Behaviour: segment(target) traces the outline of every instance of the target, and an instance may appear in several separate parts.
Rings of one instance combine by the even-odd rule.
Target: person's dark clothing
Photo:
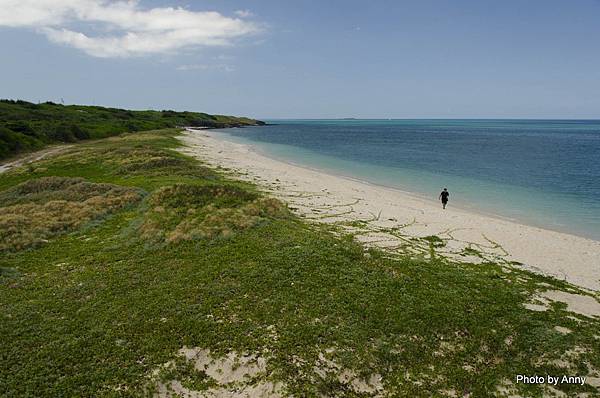
[[[441,194],[440,193],[442,203],[447,203],[448,201],[449,196],[449,192],[447,191],[442,191]]]

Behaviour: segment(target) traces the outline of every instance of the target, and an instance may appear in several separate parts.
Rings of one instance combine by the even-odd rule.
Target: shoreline
[[[349,175],[345,175],[335,171],[311,166],[299,163],[270,154],[259,147],[255,145],[238,142],[234,140],[228,140],[235,144],[247,146],[249,151],[278,162],[284,163],[288,165],[309,170],[317,173],[321,173],[347,180],[371,186],[375,188],[380,188],[398,192],[400,194],[408,196],[416,200],[421,200],[432,206],[440,206],[440,202],[422,193],[410,191],[403,188],[370,181]],[[541,223],[526,221],[485,210],[479,207],[461,202],[452,201],[450,206],[454,209],[469,213],[473,213],[479,216],[487,217],[513,223],[532,228],[564,234],[591,241],[600,243],[600,239],[595,239],[591,237],[572,231],[567,228],[563,230],[550,227]],[[222,129],[210,129],[211,132],[218,132]],[[227,140],[219,137],[218,139]]]
[[[416,200],[421,200],[432,206],[440,206],[439,202],[422,193],[409,191],[403,188],[374,182],[344,174],[331,170],[306,165],[272,155],[258,147],[250,144],[241,143],[231,140],[230,142],[241,145],[246,145],[250,151],[259,155],[288,165],[305,169],[318,173],[322,173],[350,181],[367,185],[377,188],[388,189],[410,197]],[[574,236],[595,242],[600,242],[599,240],[566,229],[564,230],[556,229],[546,226],[541,223],[529,223],[523,220],[491,212],[475,206],[470,206],[463,202],[456,202],[454,199],[451,203],[452,208],[486,217],[493,218],[535,228]],[[220,129],[211,129],[211,131],[217,131]]]
[[[600,242],[600,237],[581,230],[577,230],[565,224],[558,224],[552,225],[533,218],[520,218],[517,216],[504,215],[493,210],[464,201],[459,201],[455,198],[449,202],[452,208],[487,217],[494,218],[544,230],[556,232],[574,236],[596,242]],[[345,174],[337,170],[320,167],[315,167],[305,164],[280,157],[263,150],[260,146],[245,142],[240,142],[230,138],[229,141],[236,144],[248,146],[249,150],[254,152],[262,156],[290,165],[307,169],[312,171],[326,174],[376,187],[384,188],[397,191],[401,194],[411,196],[412,198],[424,201],[431,205],[440,206],[439,201],[432,199],[431,196],[422,192],[411,191],[409,187],[397,186],[380,182],[375,182],[350,175]],[[218,133],[220,129],[209,129]],[[219,138],[227,140],[229,138]]]
[[[285,201],[296,212],[306,218],[321,222],[344,224],[349,231],[357,233],[356,238],[368,245],[398,250],[410,241],[435,236],[445,245],[435,250],[441,255],[468,262],[498,261],[519,266],[532,271],[542,273],[593,291],[600,289],[600,241],[520,223],[513,220],[454,207],[444,210],[435,202],[409,192],[347,177],[331,174],[269,157],[249,145],[226,140],[211,131],[204,130],[200,132],[185,132],[180,138],[185,145],[182,152],[199,158],[213,166],[233,170],[239,178],[254,182],[267,192]],[[428,246],[416,244],[415,254],[427,256]],[[360,228],[351,225],[359,223]]]

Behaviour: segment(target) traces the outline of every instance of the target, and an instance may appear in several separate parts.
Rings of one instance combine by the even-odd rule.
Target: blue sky
[[[347,1],[215,0],[199,1],[153,0],[130,2],[91,0],[0,0],[0,97],[43,101],[48,100],[143,109],[171,109],[254,116],[260,118],[317,118],[340,117],[390,118],[493,118],[497,117],[566,118],[600,118],[600,0],[408,1]]]

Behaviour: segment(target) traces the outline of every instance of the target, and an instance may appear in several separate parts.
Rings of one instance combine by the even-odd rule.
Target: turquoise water
[[[221,130],[223,137],[253,145],[267,155],[314,168],[412,192],[435,200],[443,187],[447,187],[451,193],[451,205],[478,210],[542,227],[576,234],[600,241],[600,121],[536,120],[277,120],[268,126]]]

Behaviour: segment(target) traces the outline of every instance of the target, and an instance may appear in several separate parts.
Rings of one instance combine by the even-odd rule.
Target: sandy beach
[[[396,251],[406,251],[426,257],[430,255],[430,242],[419,238],[438,236],[444,243],[435,249],[437,254],[476,263],[491,260],[520,266],[526,269],[552,276],[590,290],[600,290],[600,242],[572,235],[525,225],[504,219],[450,206],[445,210],[434,200],[428,200],[406,192],[330,174],[270,158],[250,146],[225,140],[217,131],[188,131],[180,137],[186,146],[182,151],[214,166],[226,169],[238,177],[258,184],[262,189],[287,202],[290,208],[302,216],[320,222],[336,223],[356,234],[357,238],[369,245],[374,245]]]

